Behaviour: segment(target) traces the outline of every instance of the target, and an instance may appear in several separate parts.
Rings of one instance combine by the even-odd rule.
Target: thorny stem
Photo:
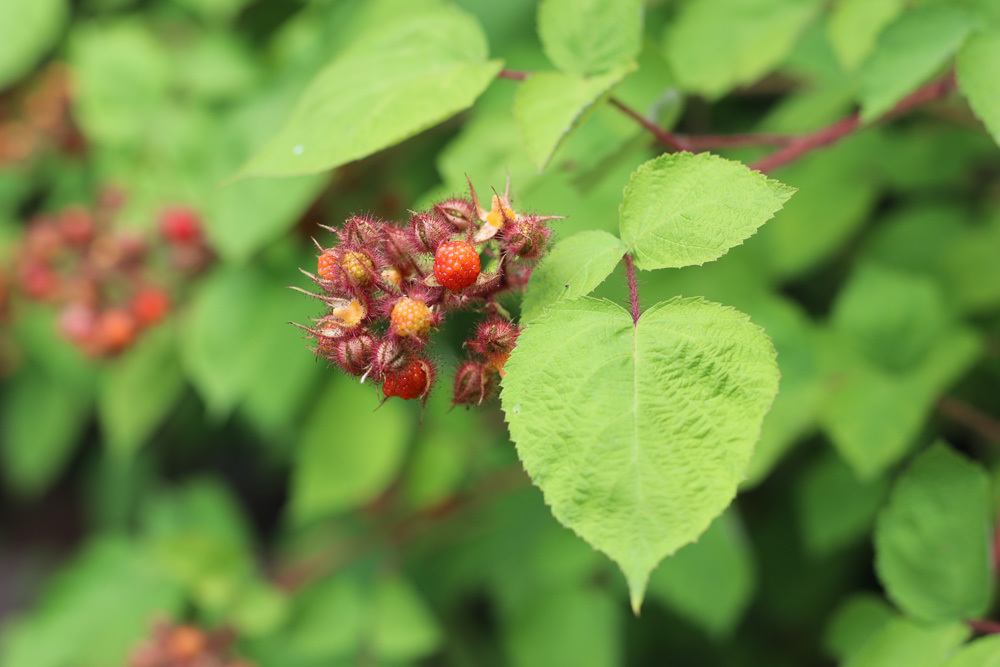
[[[857,130],[861,125],[860,114],[856,112],[814,132],[796,136],[779,135],[771,133],[726,135],[681,135],[665,130],[649,119],[617,98],[611,97],[609,103],[641,126],[671,151],[698,151],[759,145],[778,145],[779,149],[755,162],[751,167],[762,172],[768,172],[794,161],[815,150],[832,144]],[[882,119],[891,118],[948,95],[955,87],[954,72],[924,86],[897,103]],[[518,81],[524,81],[532,73],[524,71],[504,69],[499,73],[498,77]]]
[[[634,326],[636,326],[641,315],[635,267],[633,258],[630,253],[626,253],[623,257],[625,265],[629,292],[629,297],[633,322]]]

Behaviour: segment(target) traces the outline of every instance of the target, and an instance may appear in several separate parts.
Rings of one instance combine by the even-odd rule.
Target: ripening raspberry
[[[159,322],[166,316],[170,309],[170,299],[166,292],[156,287],[143,287],[138,290],[131,300],[130,309],[140,327],[150,326]]]
[[[480,273],[481,266],[479,254],[472,243],[462,240],[445,242],[439,246],[434,259],[434,274],[439,284],[451,291],[459,291],[475,283]]]
[[[434,373],[427,361],[419,359],[413,359],[404,367],[398,371],[387,373],[383,383],[383,393],[386,398],[397,397],[407,400],[422,398],[427,394]]]
[[[392,330],[398,336],[418,338],[424,336],[429,332],[433,319],[432,312],[425,302],[407,297],[402,297],[393,304],[390,316]]]
[[[324,280],[331,281],[335,279],[337,274],[338,261],[336,253],[332,250],[326,250],[317,258],[317,275]]]
[[[165,209],[160,216],[160,230],[163,237],[170,243],[181,245],[193,244],[201,241],[201,221],[199,215],[194,211],[185,207],[176,206]]]
[[[107,353],[117,353],[127,348],[134,342],[137,330],[136,321],[132,314],[123,309],[110,309],[100,314],[97,322],[95,334],[99,348]]]
[[[362,252],[355,251],[351,251],[344,254],[341,265],[346,273],[353,282],[358,285],[364,285],[370,282],[374,267],[372,260]]]

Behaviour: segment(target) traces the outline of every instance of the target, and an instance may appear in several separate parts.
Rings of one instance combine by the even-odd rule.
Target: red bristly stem
[[[637,324],[641,314],[634,261],[630,253],[626,253],[623,258],[625,264],[632,318],[634,326]]]
[[[996,634],[1000,633],[1000,622],[989,620],[978,619],[968,621],[967,623],[972,630],[980,634]]]
[[[797,138],[784,147],[754,163],[751,167],[762,172],[767,172],[791,162],[816,149],[833,144],[856,130],[861,124],[860,114],[856,112],[848,116],[814,132]],[[945,97],[955,86],[954,74],[950,73],[944,77],[925,85],[896,104],[882,119],[892,117],[909,111],[924,104]]]
[[[645,116],[613,96],[608,102],[637,123],[655,137],[657,141],[672,151],[690,151],[695,152],[716,149],[766,145],[781,147],[750,166],[760,172],[767,172],[794,161],[815,150],[832,144],[857,130],[861,125],[860,114],[856,112],[829,125],[807,134],[796,136],[765,133],[757,133],[729,135],[681,135],[667,131]],[[954,74],[950,73],[944,77],[925,85],[896,104],[882,119],[893,117],[930,102],[943,98],[955,88]],[[504,69],[499,73],[498,77],[518,81],[524,81],[532,73],[524,71]]]

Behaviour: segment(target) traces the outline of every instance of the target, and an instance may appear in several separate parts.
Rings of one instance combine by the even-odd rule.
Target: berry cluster
[[[337,235],[337,245],[319,249],[316,273],[304,272],[321,290],[320,294],[307,293],[323,301],[329,310],[311,326],[303,327],[315,341],[315,353],[342,368],[346,373],[381,383],[383,396],[425,400],[434,382],[437,370],[425,351],[430,332],[441,324],[446,314],[458,310],[476,310],[487,314],[465,345],[472,356],[456,369],[453,403],[474,406],[494,393],[505,362],[517,340],[518,330],[496,298],[506,292],[523,287],[546,248],[550,234],[547,222],[556,216],[521,215],[511,208],[508,188],[504,195],[493,194],[490,209],[483,209],[470,182],[470,197],[447,199],[422,212],[414,213],[403,226],[367,216],[351,216],[340,229],[325,228]]]
[[[10,278],[0,277],[0,310],[7,310],[7,282],[11,282],[11,291],[33,301],[52,304],[59,309],[59,327],[62,334],[90,357],[106,357],[116,355],[132,345],[142,331],[159,323],[171,311],[171,288],[203,269],[213,257],[202,237],[199,217],[191,210],[179,207],[164,209],[160,216],[159,235],[165,243],[156,242],[138,233],[116,229],[112,223],[124,200],[122,193],[108,190],[93,210],[74,205],[53,214],[39,215],[28,223]]]
[[[84,149],[85,141],[70,116],[71,90],[68,70],[64,65],[53,64],[43,71],[35,81],[22,93],[0,98],[0,165],[23,162],[51,150],[56,150],[68,153],[77,153]]]
[[[132,652],[128,663],[129,667],[252,667],[250,663],[233,657],[230,652],[234,637],[232,633],[224,630],[209,632],[195,626],[160,622],[155,625],[151,636]]]

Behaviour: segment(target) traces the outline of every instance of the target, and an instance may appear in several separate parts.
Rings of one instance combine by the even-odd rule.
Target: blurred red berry
[[[19,273],[19,287],[30,299],[45,300],[54,297],[59,288],[60,281],[58,275],[52,267],[42,261],[29,261],[21,266]]]
[[[63,239],[70,245],[79,247],[87,245],[94,237],[95,229],[93,217],[89,211],[81,206],[73,206],[62,211],[58,220],[59,230]]]
[[[153,325],[161,321],[168,313],[170,309],[170,298],[164,290],[156,287],[143,287],[136,292],[131,301],[130,308],[131,312],[139,326],[144,327]]]
[[[410,400],[424,397],[429,389],[431,375],[430,366],[425,360],[413,359],[402,370],[387,373],[383,383],[383,393],[385,397],[398,397],[406,400]]]
[[[459,291],[475,283],[479,275],[481,266],[479,255],[474,245],[467,241],[459,240],[447,242],[439,246],[435,254],[434,263],[434,275],[438,282],[447,289],[451,291]]]
[[[96,336],[98,347],[106,353],[117,353],[127,348],[134,342],[137,330],[136,320],[132,314],[126,310],[115,308],[101,313],[97,322]]]
[[[84,344],[90,342],[93,338],[97,322],[97,315],[93,308],[83,303],[75,302],[67,305],[59,315],[59,329],[65,337],[77,344]]]
[[[184,207],[169,207],[160,214],[160,231],[164,238],[169,242],[182,245],[195,243],[200,241],[202,232],[200,216],[194,210]]]

